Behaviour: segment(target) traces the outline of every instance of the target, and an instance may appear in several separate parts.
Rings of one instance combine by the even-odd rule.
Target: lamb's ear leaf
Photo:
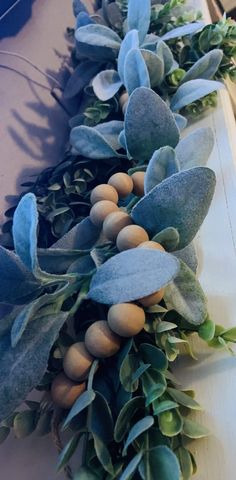
[[[179,87],[174,95],[171,100],[170,106],[173,111],[179,110],[195,101],[200,99],[211,93],[219,90],[225,86],[220,82],[211,80],[199,79],[191,80],[179,86]]]
[[[89,217],[86,217],[56,242],[52,245],[52,249],[77,250],[84,250],[91,249],[94,245],[98,239],[100,235],[101,229],[95,226],[91,221]]]
[[[191,243],[184,248],[185,249],[174,251],[173,253],[177,258],[181,260],[196,274],[198,266],[198,260],[194,242],[191,242]]]
[[[36,271],[38,265],[37,254],[37,238],[38,218],[37,203],[35,195],[32,193],[28,193],[22,197],[15,211],[13,219],[13,235],[14,245],[15,251],[26,267],[29,271],[34,272]]]
[[[223,57],[223,51],[219,49],[214,49],[207,53],[202,57],[190,68],[181,81],[181,85],[182,84],[188,81],[200,78],[209,80],[213,78],[218,69]]]
[[[73,0],[73,12],[75,17],[77,17],[77,16],[80,12],[84,12],[88,13],[88,11],[83,1],[81,0]]]
[[[95,159],[99,160],[118,156],[117,152],[113,148],[100,132],[96,128],[82,125],[73,128],[71,132],[70,139],[71,144],[76,150],[79,154],[91,159]]]
[[[100,100],[105,101],[106,101],[112,98],[118,91],[122,85],[122,83],[118,74],[115,70],[104,70],[96,75],[93,80],[92,82],[92,86],[95,94]]]
[[[136,204],[132,211],[131,215],[135,223],[139,224],[149,232],[152,236],[164,229],[168,227],[173,227],[178,230],[180,237],[179,250],[188,245],[194,238],[208,212],[213,196],[215,188],[216,180],[214,172],[206,167],[195,167],[195,168],[180,172],[171,176],[155,187]]]
[[[124,127],[124,121],[113,120],[112,121],[101,123],[95,126],[94,129],[100,133],[114,150],[118,150],[120,149],[119,136]]]
[[[23,304],[37,296],[41,287],[40,284],[29,270],[25,266],[18,256],[13,252],[8,250],[1,246],[0,247],[0,271],[1,279],[0,302],[18,305]]]
[[[161,37],[161,40],[165,41],[170,40],[177,38],[183,37],[189,35],[191,35],[195,33],[203,28],[205,24],[202,22],[193,22],[195,23],[190,23],[180,27],[175,28],[172,30],[168,32]]]
[[[101,68],[101,64],[97,62],[93,62],[89,60],[84,60],[77,66],[67,82],[64,92],[64,97],[68,99],[72,98],[81,92],[85,86],[89,84],[90,80],[99,72]]]
[[[192,270],[180,259],[180,271],[172,283],[166,287],[164,299],[168,309],[172,309],[178,312],[185,320],[194,325],[200,325],[206,320],[207,314],[207,305],[206,298],[200,284]]]
[[[168,146],[167,146],[159,149],[160,150],[155,151],[148,165],[145,176],[144,181],[144,190],[146,194],[165,179],[179,171],[179,164],[177,159],[176,154],[174,149]]]
[[[28,394],[40,381],[47,367],[48,357],[53,344],[55,341],[59,331],[66,319],[68,314],[67,312],[61,312],[54,315],[50,315],[42,318],[36,322],[32,322],[30,326],[24,333],[20,341],[14,349],[11,346],[11,339],[9,334],[0,339],[0,422],[11,413],[21,404]]]
[[[178,144],[179,138],[179,131],[171,111],[161,97],[152,90],[144,87],[140,87],[133,92],[129,99],[125,117],[125,131],[127,146],[130,156],[145,163],[149,160],[155,151],[161,147],[168,145],[174,148]]]
[[[171,70],[173,66],[174,62],[174,58],[172,53],[170,49],[167,44],[163,41],[159,39],[157,44],[156,47],[156,53],[159,57],[163,59],[164,67],[164,74],[167,75]]]
[[[177,125],[180,131],[184,130],[186,128],[188,121],[184,116],[177,113],[174,113],[174,118]]]
[[[177,250],[179,243],[179,235],[178,230],[172,227],[167,227],[152,238],[152,240],[156,242],[161,244],[167,252],[172,252],[176,250]]]
[[[154,87],[160,85],[163,80],[164,76],[164,63],[162,58],[153,52],[150,51],[145,49],[141,49],[140,51],[144,59],[148,72],[151,86]]]
[[[77,15],[76,20],[76,28],[80,28],[80,27],[95,23],[94,21],[89,14],[84,11],[82,11]]]
[[[132,49],[126,56],[124,68],[124,83],[127,91],[130,96],[133,91],[139,87],[145,87],[150,88],[150,80],[148,70],[144,59],[139,49]]]
[[[139,467],[139,472],[142,479],[146,479],[146,465],[148,462],[148,470],[150,473],[150,479],[156,479],[156,473],[158,470],[158,476],[159,480],[179,480],[181,475],[179,463],[176,456],[172,450],[166,446],[161,445],[151,449],[144,455]]]
[[[134,30],[129,31],[125,36],[124,40],[122,42],[119,53],[118,58],[118,72],[121,80],[124,84],[124,68],[126,55],[128,54],[131,49],[140,47],[139,46],[139,42],[138,31],[134,29]]]
[[[143,43],[149,28],[150,23],[151,9],[151,0],[129,0],[128,5],[128,18],[127,16],[128,24],[128,30],[132,30],[134,29],[138,30],[139,38],[141,45]]]
[[[170,282],[176,275],[178,271],[178,262],[176,258],[166,253],[157,250],[141,249],[131,249],[131,250],[120,253],[111,258],[99,268],[94,276],[90,285],[90,290],[88,296],[92,299],[101,303],[110,304],[114,304],[133,301],[155,292]]]
[[[121,42],[120,38],[114,31],[107,27],[103,25],[95,24],[90,24],[85,26],[78,28],[75,33],[76,45],[79,54],[92,60],[103,61],[113,60],[117,57]]]
[[[204,128],[199,128],[195,130],[187,136],[182,139],[177,146],[175,150],[180,166],[181,170],[185,170],[197,166],[205,166],[211,153],[213,149],[215,140],[213,130],[209,127]],[[200,148],[196,148],[197,145]]]

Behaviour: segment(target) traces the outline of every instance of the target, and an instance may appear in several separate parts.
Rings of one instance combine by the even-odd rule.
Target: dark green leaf
[[[184,392],[173,388],[168,388],[167,391],[172,398],[179,404],[191,409],[196,410],[201,410],[201,406],[192,398]]]
[[[187,449],[183,447],[179,447],[175,452],[178,458],[180,464],[181,472],[182,472],[183,480],[189,480],[192,478],[193,472],[193,468],[192,461],[190,453]]]
[[[108,450],[106,446],[102,441],[97,435],[93,433],[94,445],[95,450],[98,458],[105,471],[113,475],[114,471],[114,469],[112,463],[111,457]]]
[[[28,436],[34,431],[36,424],[36,415],[35,411],[31,410],[26,410],[28,411],[23,411],[18,413],[15,417],[13,426],[15,435],[18,439],[27,437]]]
[[[139,382],[138,380],[133,381],[133,376],[134,374],[137,370],[139,366],[139,362],[137,356],[134,354],[129,354],[124,359],[120,368],[120,379],[121,383],[126,391],[129,392],[133,392],[137,390]]]
[[[164,446],[158,446],[147,452],[140,466],[139,471],[143,480],[157,480],[157,471],[158,473],[158,480],[180,480],[180,469],[179,464],[176,457],[172,451],[168,447]]]
[[[166,357],[162,351],[162,350],[152,345],[146,343],[139,345],[139,351],[141,354],[142,358],[145,363],[147,363],[151,364],[152,368],[161,372],[165,371],[168,367],[168,363]]]
[[[94,391],[93,390],[89,390],[84,392],[83,392],[75,402],[65,420],[63,425],[63,429],[65,429],[69,424],[71,420],[83,410],[89,406],[94,400],[96,395]]]
[[[62,470],[68,463],[70,459],[75,452],[77,448],[79,441],[81,437],[81,434],[78,434],[73,436],[63,449],[59,456],[57,466],[57,470],[58,472]]]
[[[0,429],[0,444],[2,444],[7,438],[10,432],[10,428],[5,426],[1,426]]]
[[[119,414],[115,425],[114,436],[116,442],[121,442],[126,434],[130,427],[130,422],[133,417],[138,410],[144,408],[144,398],[139,396],[133,398],[126,403],[122,409]]]
[[[154,236],[152,240],[162,245],[166,251],[171,252],[177,250],[179,243],[179,234],[177,230],[175,228],[171,227],[167,227],[167,228],[163,230],[156,235]]]
[[[143,454],[142,452],[137,453],[133,459],[132,459],[123,472],[119,480],[131,480],[135,472],[139,465],[142,458]]]
[[[178,407],[178,404],[175,402],[168,400],[158,401],[158,400],[153,402],[153,409],[154,415],[158,415],[157,416],[164,412],[174,409]]]
[[[146,416],[140,420],[131,428],[123,449],[124,455],[128,448],[134,441],[137,438],[144,432],[150,429],[151,427],[154,423],[154,418],[151,416]]]
[[[29,271],[34,272],[37,268],[37,234],[38,220],[37,203],[35,195],[30,192],[22,197],[15,211],[13,219],[13,233],[14,245],[16,253],[20,258],[26,267]]]
[[[184,420],[183,430],[183,434],[190,438],[195,439],[201,438],[205,437],[209,435],[209,430],[198,423],[194,421],[187,419]]]

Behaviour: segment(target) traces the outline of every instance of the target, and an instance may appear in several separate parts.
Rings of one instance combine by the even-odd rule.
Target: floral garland
[[[42,174],[30,192],[23,196],[14,212],[12,232],[14,251],[0,247],[1,280],[0,302],[5,304],[6,314],[1,320],[0,335],[0,440],[4,441],[12,428],[19,439],[35,431],[41,436],[53,431],[60,454],[57,470],[65,468],[68,478],[94,480],[156,479],[165,480],[188,480],[196,471],[196,462],[187,441],[207,435],[205,428],[189,418],[190,411],[201,409],[192,391],[182,391],[170,367],[183,348],[194,357],[189,339],[196,334],[211,346],[230,349],[229,344],[236,341],[235,329],[226,330],[209,319],[206,298],[196,277],[197,259],[193,241],[210,208],[216,181],[214,172],[205,166],[215,142],[210,128],[198,129],[184,137],[181,132],[187,125],[187,114],[199,113],[215,102],[215,92],[224,85],[218,80],[228,76],[235,79],[235,24],[224,18],[218,25],[203,26],[198,13],[188,10],[183,1],[173,0],[162,5],[146,0],[103,2],[91,16],[82,0],[73,0],[76,19],[75,47],[72,53],[75,69],[65,89],[64,98],[81,99],[77,114],[70,121],[71,128],[70,145],[64,161],[58,166]],[[82,444],[83,448],[82,465],[73,477],[67,462]],[[34,387],[44,392],[40,402],[25,400]],[[70,441],[62,448],[59,431],[70,431]],[[43,225],[49,233],[46,242],[39,241]],[[23,400],[28,410],[15,411]]]

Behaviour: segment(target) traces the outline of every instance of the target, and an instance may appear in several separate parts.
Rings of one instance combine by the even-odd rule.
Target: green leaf
[[[59,473],[68,463],[71,457],[72,457],[76,450],[80,439],[82,434],[80,433],[78,434],[73,436],[63,449],[59,456],[57,466],[56,468]]]
[[[189,480],[192,478],[193,472],[193,468],[192,461],[190,453],[187,449],[183,447],[179,447],[175,452],[177,456],[179,461],[182,474],[183,480]]]
[[[154,415],[158,415],[157,416],[164,412],[174,409],[178,407],[178,404],[175,402],[168,400],[158,401],[158,400],[153,402],[153,409]]]
[[[217,71],[219,67],[223,57],[223,51],[219,49],[215,49],[208,52],[195,63],[193,65],[188,71],[182,79],[181,84],[185,83],[186,81],[193,80],[198,78],[205,79],[212,79]]]
[[[36,271],[38,265],[37,256],[37,234],[38,220],[37,203],[35,195],[30,192],[22,197],[15,211],[13,219],[13,234],[14,246],[16,253],[20,258],[28,270],[32,272]]]
[[[87,158],[98,160],[105,159],[110,159],[108,158],[119,156],[106,139],[95,127],[90,127],[83,125],[77,126],[79,127],[74,127],[71,131],[70,139],[71,145],[77,150],[78,154],[82,155]]]
[[[114,437],[115,441],[119,443],[120,442],[122,441],[125,435],[130,428],[130,422],[137,411],[144,408],[144,403],[145,405],[144,398],[139,396],[138,396],[131,399],[125,404],[120,412],[116,421],[114,433]]]
[[[215,332],[215,323],[211,320],[208,317],[200,327],[199,326],[198,333],[199,337],[208,342],[212,340],[214,338]],[[236,334],[236,329],[235,332]]]
[[[101,229],[95,226],[91,221],[89,217],[86,217],[74,227],[70,230],[64,235],[56,242],[52,246],[50,250],[52,250],[52,256],[53,254],[53,250],[61,249],[66,250],[87,250],[92,248],[98,239],[101,231]]]
[[[184,421],[183,430],[183,434],[192,439],[197,439],[205,437],[209,435],[209,430],[203,426],[196,422],[188,419],[185,419]]]
[[[131,480],[141,461],[143,454],[144,453],[140,452],[136,454],[127,466],[123,472],[119,480]]]
[[[175,150],[168,146],[167,146],[159,149],[160,150],[155,151],[152,157],[149,162],[146,172],[144,180],[144,190],[146,194],[165,179],[178,172],[180,168],[179,167],[178,161],[176,157]]]
[[[95,62],[89,60],[85,60],[80,62],[73,72],[68,81],[65,87],[63,94],[66,99],[72,98],[80,93],[89,83],[95,75],[99,72],[101,68],[101,63]]]
[[[1,426],[0,429],[0,444],[2,444],[7,438],[10,432],[10,428],[5,426]]]
[[[53,412],[51,410],[49,411],[45,411],[41,412],[39,419],[37,422],[37,425],[35,429],[35,434],[38,436],[44,436],[50,433],[51,431],[51,425]]]
[[[161,397],[165,391],[167,386],[166,383],[165,377],[161,373],[154,369],[149,368],[149,370],[143,374],[142,379],[142,381],[143,391],[146,397],[146,406],[147,406],[154,402],[156,399]]]
[[[195,275],[189,267],[184,262],[180,261],[181,268],[179,274],[175,279],[166,289],[164,298],[168,309],[174,309],[190,323],[194,325],[199,325],[203,323],[208,315],[207,310],[207,304],[205,295]]]
[[[106,101],[112,98],[118,91],[122,85],[122,83],[118,74],[115,70],[105,70],[99,73],[93,78],[92,85],[95,94],[100,100],[105,101]]]
[[[65,429],[69,424],[71,420],[83,410],[89,406],[94,400],[96,395],[94,391],[93,390],[89,390],[84,392],[83,392],[75,402],[65,420],[63,425],[63,429]]]
[[[183,26],[175,28],[164,34],[161,38],[162,41],[173,40],[171,39],[179,38],[184,36],[191,35],[198,31],[202,29],[205,25],[203,22],[196,22],[192,23],[189,23]]]
[[[114,466],[113,468],[111,457],[108,450],[106,446],[102,441],[97,435],[93,433],[94,445],[95,450],[98,458],[105,471],[113,475],[114,471]]]
[[[152,368],[158,371],[163,372],[168,368],[168,363],[166,357],[162,351],[162,350],[152,345],[145,343],[144,343],[139,346],[139,352],[141,355],[144,362],[147,363],[151,364]]]
[[[134,373],[132,377],[133,382],[135,382],[142,376],[144,372],[148,370],[151,365],[152,364],[141,364],[139,368]]]
[[[23,411],[18,413],[15,417],[13,426],[15,435],[18,439],[24,438],[28,436],[34,431],[36,424],[36,415],[35,411],[31,410],[26,410],[28,411]]]
[[[151,4],[150,0],[129,0],[128,5],[128,13],[127,18],[128,26],[128,30],[136,29],[138,31],[140,44],[143,43],[149,28],[151,12]]]
[[[39,322],[32,322],[30,327],[26,330],[15,348],[13,350],[9,333],[0,339],[0,421],[7,417],[25,399],[28,394],[41,380],[46,369],[49,355],[52,346],[55,341],[60,329],[66,320],[68,312],[60,312],[55,315],[51,315],[41,318]]]
[[[192,398],[184,392],[173,388],[168,387],[167,391],[169,394],[177,403],[182,405],[188,408],[195,410],[202,410],[201,406]]]
[[[96,391],[96,396],[92,404],[91,413],[91,432],[93,435],[95,434],[106,444],[110,443],[113,439],[114,427],[113,420],[110,408],[107,401],[104,397],[100,392]],[[102,411],[102,416],[101,414]]]
[[[163,59],[153,52],[149,50],[143,49],[140,50],[140,51],[145,61],[149,76],[151,87],[153,88],[159,85],[160,85],[163,80],[164,76],[164,63]]]
[[[150,429],[151,427],[154,423],[154,418],[151,416],[146,416],[137,422],[131,429],[128,436],[124,446],[123,453],[124,456],[128,448],[134,441],[137,438],[144,432]]]
[[[75,37],[77,44],[77,49],[81,55],[95,61],[102,62],[115,59],[119,50],[121,42],[120,38],[114,31],[107,27],[103,25],[95,24],[91,24],[78,28],[75,33]]]
[[[173,112],[181,109],[186,106],[202,98],[211,93],[223,88],[223,84],[219,82],[211,80],[198,79],[196,80],[191,80],[185,83],[178,88],[176,92],[173,96],[171,100],[170,106]]]
[[[111,258],[98,268],[97,273],[94,275],[90,285],[89,298],[98,302],[108,304],[114,304],[133,301],[155,292],[159,290],[170,282],[176,275],[178,271],[178,260],[171,255],[157,250],[141,249],[135,248],[118,254]]]
[[[167,446],[157,446],[146,453],[140,466],[139,471],[143,480],[157,480],[157,471],[158,473],[158,480],[180,480],[180,469],[179,464],[175,455]]]
[[[118,59],[118,70],[119,76],[122,82],[124,83],[124,70],[125,60],[127,55],[131,49],[140,47],[139,46],[138,30],[130,30],[125,36],[120,48]]]
[[[133,380],[133,376],[134,374],[137,370],[139,366],[139,362],[137,356],[134,354],[129,354],[124,359],[120,368],[120,381],[122,385],[127,392],[133,392],[137,390],[139,382],[137,378],[137,380]]]
[[[233,327],[233,328],[226,330],[224,330],[221,334],[221,335],[225,341],[230,342],[236,342],[236,327]]]
[[[128,151],[132,158],[143,163],[148,162],[155,151],[164,146],[168,145],[174,148],[177,144],[179,140],[179,132],[172,113],[166,103],[162,100],[160,96],[150,89],[144,87],[140,87],[133,92],[129,99],[125,117],[125,133]]]
[[[124,84],[129,95],[131,95],[133,91],[137,88],[141,87],[145,87],[150,88],[150,80],[148,70],[144,59],[139,49],[138,48],[134,49],[133,47],[126,56],[124,68]]]
[[[178,248],[182,249],[190,243],[194,238],[207,214],[214,194],[216,179],[214,172],[206,167],[197,167],[174,174],[163,181],[155,187],[136,204],[131,213],[134,222],[146,229],[151,236],[155,235],[168,227],[173,227],[177,229],[180,237],[180,242]]]
[[[167,411],[160,414],[158,418],[159,418],[159,427],[163,435],[167,436],[168,437],[173,437],[177,435],[182,431],[183,427],[183,420],[181,416],[178,411],[178,410],[174,409],[173,410]]]
[[[195,129],[192,133],[181,139],[175,150],[180,166],[181,170],[186,170],[198,166],[205,166],[209,158],[214,146],[215,141],[215,137],[212,128],[207,127]],[[196,145],[200,145],[200,148],[196,148]]]
[[[154,236],[152,239],[154,241],[161,244],[166,251],[171,252],[177,250],[179,243],[179,235],[178,230],[172,227],[168,227],[163,230]]]
[[[161,321],[157,326],[156,328],[156,332],[160,334],[161,333],[172,330],[177,328],[177,325],[173,323],[165,321]]]
[[[98,476],[89,468],[85,466],[84,466],[79,469],[79,471],[75,474],[74,479],[75,480],[101,480],[99,476]]]

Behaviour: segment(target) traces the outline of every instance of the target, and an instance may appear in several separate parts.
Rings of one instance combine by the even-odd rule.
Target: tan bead
[[[67,351],[64,357],[63,362],[63,366],[65,374],[72,380],[77,381],[81,381],[87,378],[92,364],[94,359],[87,350],[84,342],[77,342],[72,345]]]
[[[111,329],[117,334],[123,337],[131,337],[136,335],[143,329],[145,322],[145,314],[143,309],[136,305],[131,303],[123,303],[111,306],[108,313],[108,323]]]
[[[119,251],[122,251],[137,247],[141,243],[145,241],[148,241],[149,238],[147,232],[141,227],[137,225],[129,225],[121,230],[117,237],[117,239],[116,244]]]
[[[163,288],[158,291],[154,293],[139,299],[139,302],[145,307],[150,307],[160,303],[164,296],[165,291],[164,288]]]
[[[112,241],[116,241],[116,239],[120,231],[125,227],[129,225],[133,224],[133,222],[131,218],[126,212],[122,211],[117,211],[119,212],[114,212],[108,215],[105,220],[103,224],[103,232],[107,239],[111,240]]]
[[[137,196],[143,196],[144,194],[144,182],[145,172],[139,171],[137,171],[131,175],[131,179],[132,177],[134,187],[133,188],[133,193]]]
[[[152,241],[145,241],[147,242],[143,242],[137,247],[140,248],[155,249],[165,252],[165,250],[164,248],[160,243]]]
[[[98,202],[104,200],[108,200],[115,203],[116,205],[118,202],[118,194],[115,188],[110,185],[106,184],[101,184],[94,188],[91,193],[90,198],[91,204],[93,205]]]
[[[85,390],[86,385],[85,382],[81,383],[76,383],[66,377],[65,373],[60,373],[53,381],[51,387],[51,394],[53,402],[62,408],[66,409],[71,408],[76,400]]]
[[[117,205],[115,203],[108,200],[103,200],[94,204],[90,212],[90,219],[95,226],[101,227],[106,217],[111,213],[119,210]]]
[[[128,93],[126,92],[122,93],[122,94],[119,99],[119,104],[122,110],[122,111],[124,115],[127,107],[127,104],[129,97]]]
[[[110,328],[107,321],[97,321],[92,324],[88,329],[85,336],[85,343],[86,347],[91,354],[95,357],[100,358],[106,358],[110,357],[114,355],[119,351],[121,342],[120,337],[115,334]]]
[[[133,190],[133,180],[128,174],[120,172],[111,176],[108,182],[108,184],[114,187],[118,193],[118,194],[120,198],[124,198],[131,194]]]

